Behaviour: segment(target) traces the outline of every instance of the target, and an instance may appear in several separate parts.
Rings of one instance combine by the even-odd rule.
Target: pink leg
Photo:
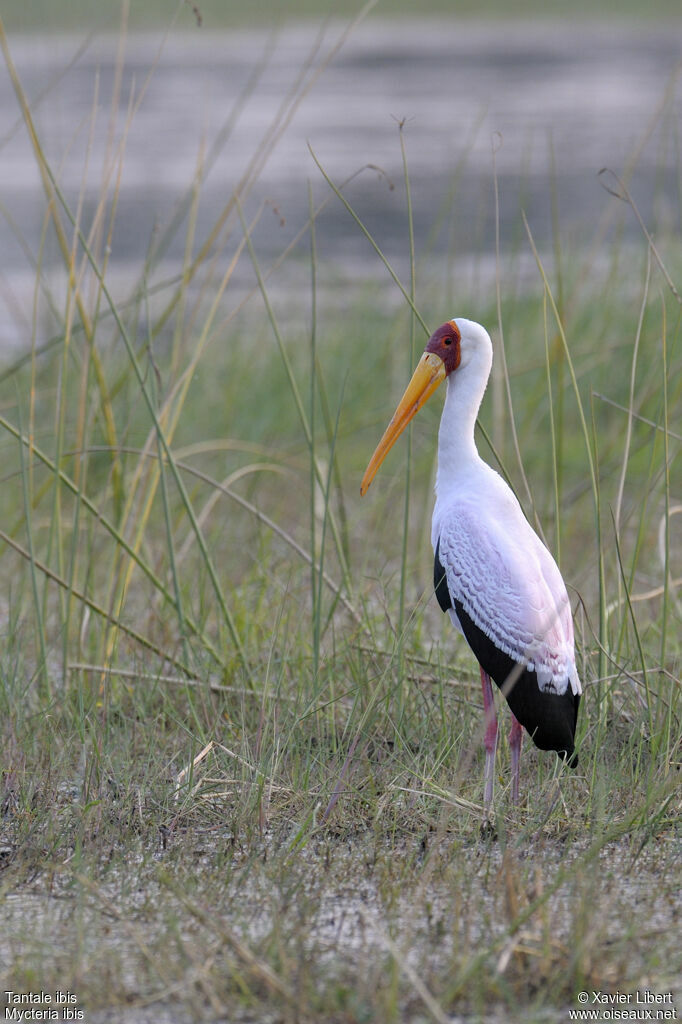
[[[492,803],[495,765],[495,757],[498,728],[491,681],[486,672],[480,668],[485,720],[485,728],[484,743],[486,752],[485,765],[484,808],[487,815]]]
[[[512,803],[516,805],[519,801],[519,781],[520,757],[523,735],[523,728],[514,715],[512,713],[512,722],[509,739],[511,754],[512,784]]]

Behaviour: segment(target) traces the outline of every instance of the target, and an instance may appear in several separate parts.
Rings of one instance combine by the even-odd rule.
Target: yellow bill
[[[386,455],[408,424],[431,396],[446,377],[446,367],[442,358],[434,353],[425,352],[418,364],[403,396],[400,401],[392,418],[369,463],[362,480],[360,493],[364,496]]]

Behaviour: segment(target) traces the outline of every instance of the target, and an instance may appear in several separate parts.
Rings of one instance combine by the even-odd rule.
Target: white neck
[[[448,376],[446,397],[439,430],[438,453],[438,470],[436,484],[436,494],[453,484],[461,474],[465,473],[481,462],[475,443],[474,434],[476,419],[486,387],[492,363],[492,345],[486,332],[478,328],[483,337],[477,337],[472,347],[464,348],[467,338],[463,337],[462,361],[459,367]]]

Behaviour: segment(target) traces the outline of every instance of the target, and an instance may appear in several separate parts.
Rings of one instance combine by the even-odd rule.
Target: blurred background
[[[0,864],[4,905],[15,900],[0,938],[4,990],[71,989],[96,1021],[283,1020],[351,1022],[437,1019],[565,1021],[579,991],[673,990],[680,973],[679,794],[682,724],[682,496],[679,491],[682,408],[680,0],[373,3],[287,2],[12,0],[0,4],[0,551]],[[440,395],[420,413],[361,502],[361,475],[408,379],[426,332],[456,314],[489,326],[496,358],[479,419],[481,455],[510,479],[528,517],[556,555],[569,589],[585,696],[579,720],[580,772],[555,774],[556,759],[524,752],[526,805],[507,814],[505,739],[500,739],[500,844],[482,824],[482,720],[478,669],[434,601],[430,526]]]
[[[571,21],[559,3],[475,4],[380,2],[354,26],[361,4],[300,1],[278,4],[133,2],[126,4],[28,2],[2,12],[10,48],[43,147],[67,199],[89,224],[106,185],[116,194],[115,223],[109,246],[109,280],[134,281],[146,260],[148,281],[176,271],[184,256],[191,189],[200,187],[195,238],[207,239],[220,212],[236,190],[249,220],[263,207],[252,237],[261,259],[274,260],[297,238],[309,217],[310,187],[315,205],[327,202],[317,221],[321,295],[343,302],[350,285],[381,290],[388,275],[362,233],[332,193],[310,150],[355,208],[401,277],[409,275],[408,229],[400,133],[402,125],[422,277],[441,290],[444,306],[464,295],[471,313],[500,272],[519,279],[535,270],[522,218],[524,213],[537,247],[551,258],[560,232],[563,250],[599,250],[619,232],[638,234],[637,225],[605,187],[617,188],[614,177],[598,175],[603,167],[626,180],[652,231],[679,232],[679,64],[682,51],[680,4],[658,0],[645,6],[626,3],[571,5]],[[46,206],[39,172],[4,63],[0,68],[0,196],[5,213],[0,222],[0,326],[4,345],[22,344]],[[273,284],[292,317],[301,308],[294,295],[309,251],[306,238]],[[232,278],[232,297],[255,284],[248,259]],[[500,250],[512,260],[496,268],[495,173],[498,181]],[[48,237],[41,252],[45,267],[51,266],[54,238]]]

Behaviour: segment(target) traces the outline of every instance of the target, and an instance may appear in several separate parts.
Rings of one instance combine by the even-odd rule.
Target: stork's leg
[[[512,713],[512,722],[509,739],[511,754],[512,786],[512,803],[516,805],[519,801],[519,783],[520,757],[523,735],[523,727]]]
[[[484,807],[487,816],[492,803],[495,765],[495,757],[498,728],[491,681],[489,675],[481,668],[480,672],[482,686],[485,722],[485,728],[484,743],[486,752],[485,765]]]

